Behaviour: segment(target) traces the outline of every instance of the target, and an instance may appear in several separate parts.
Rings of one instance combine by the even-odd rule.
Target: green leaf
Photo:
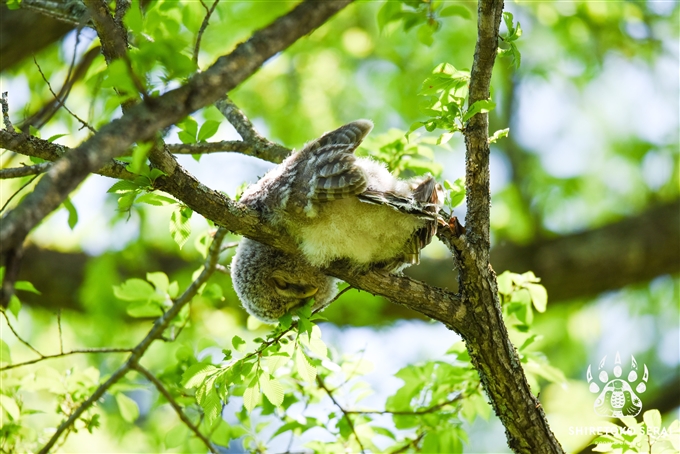
[[[246,389],[243,395],[243,400],[245,408],[250,412],[257,406],[261,399],[261,395],[258,390],[257,386],[253,386]]]
[[[662,423],[660,412],[656,409],[646,411],[643,415],[643,419],[648,429],[647,433],[661,427],[661,421]]]
[[[126,63],[123,59],[118,59],[113,61],[112,61],[104,71],[105,77],[101,84],[101,88],[114,88],[129,95],[137,93],[137,90],[133,81]]]
[[[124,212],[129,211],[134,201],[137,196],[138,192],[133,191],[131,192],[127,192],[122,195],[118,200],[118,207],[120,211]]]
[[[157,303],[142,301],[140,302],[134,302],[129,305],[126,309],[127,314],[135,318],[142,318],[157,317],[162,315],[163,311]]]
[[[402,9],[401,2],[397,1],[386,1],[380,9],[377,15],[377,20],[379,29],[382,33],[382,31],[386,25],[390,22],[398,19],[398,14]]]
[[[133,278],[126,281],[122,284],[118,286],[114,286],[114,295],[118,298],[125,301],[146,301],[156,295],[155,290],[149,283],[144,280],[136,278]]]
[[[133,4],[127,11],[124,18],[124,23],[129,31],[138,34],[143,32],[143,20],[141,12],[140,4]]]
[[[463,117],[463,121],[466,122],[475,115],[479,113],[486,113],[494,109],[496,105],[495,103],[489,100],[482,100],[474,102],[467,111]]]
[[[67,134],[55,134],[47,139],[48,142],[52,143],[60,138],[69,135]]]
[[[218,420],[222,410],[222,403],[214,387],[211,387],[202,403],[202,407],[204,411],[206,418],[206,422],[208,427],[212,427],[214,423]]]
[[[132,399],[128,397],[122,393],[118,393],[115,397],[122,417],[124,420],[130,423],[134,422],[139,416],[139,409],[137,403]]]
[[[63,205],[68,212],[68,225],[72,231],[76,225],[78,221],[78,214],[76,208],[68,197],[63,201]]]
[[[471,19],[472,15],[469,9],[462,5],[451,5],[443,8],[439,14],[439,16],[444,17],[453,16],[457,16],[461,17],[465,19]]]
[[[147,281],[151,282],[154,286],[158,292],[166,293],[168,291],[169,283],[169,278],[165,273],[161,272],[149,272],[146,276]]]
[[[21,413],[19,407],[14,399],[4,394],[0,394],[0,406],[6,411],[10,418],[14,421],[18,421]]]
[[[18,297],[14,294],[13,294],[10,299],[9,303],[8,308],[12,314],[17,318],[21,308],[21,302]]]
[[[178,137],[183,144],[191,144],[196,143],[196,138],[185,131],[182,131],[178,132]]]
[[[16,291],[17,290],[28,291],[33,293],[36,294],[41,295],[41,292],[37,290],[31,282],[27,281],[17,281],[14,286]]]
[[[107,191],[107,193],[124,193],[132,191],[136,191],[140,189],[141,186],[137,183],[133,181],[125,180],[120,180],[113,184]]]
[[[0,364],[11,364],[11,355],[9,347],[5,341],[1,339],[0,340]]]
[[[545,287],[539,284],[525,284],[525,286],[529,292],[534,306],[536,310],[542,313],[546,311],[548,295]]]
[[[240,347],[246,344],[245,340],[244,340],[240,337],[237,335],[235,335],[232,339],[232,344],[234,348],[234,349],[239,350],[239,346]]]
[[[309,383],[314,383],[316,378],[316,368],[310,364],[308,360],[302,351],[298,350],[296,354],[295,362],[297,371],[301,378],[305,381]]]
[[[510,45],[510,51],[513,58],[513,64],[517,69],[520,67],[521,63],[521,54],[518,49],[516,45],[512,42]]]
[[[145,193],[136,198],[136,202],[149,204],[155,206],[165,206],[175,204],[177,203],[177,201],[169,197],[164,196],[156,193]]]
[[[446,179],[444,182],[445,189],[449,191],[447,195],[446,204],[449,208],[453,209],[459,205],[464,201],[466,195],[465,184],[463,178],[458,178],[452,183]]]
[[[186,144],[191,143],[195,143],[198,131],[198,123],[192,117],[188,117],[183,120],[176,125],[182,130],[178,133],[178,136],[182,142]]]
[[[201,384],[205,381],[206,377],[218,369],[214,366],[209,364],[198,363],[193,365],[186,370],[182,376],[182,386],[189,389],[194,388]]]
[[[432,45],[434,41],[433,35],[435,30],[429,24],[425,23],[418,28],[417,36],[420,42],[428,46]]]
[[[198,141],[204,141],[215,135],[220,125],[218,121],[211,120],[207,120],[201,127],[198,133]]]
[[[178,208],[171,214],[170,223],[170,232],[173,239],[178,245],[180,249],[181,249],[188,239],[191,233],[190,218],[193,213],[193,211],[187,208]]]
[[[270,374],[265,373],[260,377],[260,386],[263,393],[266,396],[270,403],[277,407],[281,405],[283,401],[284,393],[283,388],[280,382],[269,375]]]
[[[138,144],[133,148],[132,155],[132,160],[129,169],[132,173],[141,174],[145,169],[146,163],[146,159],[151,150],[153,146],[153,142],[144,142]]]
[[[494,143],[498,140],[505,137],[508,137],[509,133],[509,128],[505,128],[505,129],[498,130],[493,133],[493,134],[488,140],[489,143]]]

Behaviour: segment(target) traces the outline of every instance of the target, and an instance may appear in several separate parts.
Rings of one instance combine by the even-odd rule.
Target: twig
[[[234,127],[244,141],[248,141],[252,142],[256,140],[266,139],[257,132],[252,123],[231,99],[226,96],[224,96],[215,103],[216,107]]]
[[[60,352],[62,354],[64,353],[63,346],[63,339],[61,321],[61,309],[60,307],[57,313],[58,331],[59,336]]]
[[[51,355],[43,355],[39,358],[23,362],[0,367],[0,371],[3,371],[17,368],[33,364],[46,360],[78,354],[88,354],[111,353],[129,353],[133,351],[132,348],[90,348],[86,349],[78,349]]]
[[[193,62],[198,65],[198,56],[200,48],[201,39],[204,32],[208,25],[209,20],[220,0],[214,0],[213,4],[209,10],[203,1],[201,0],[201,4],[206,8],[206,16],[205,16],[198,32],[194,49]]]
[[[411,447],[415,447],[422,439],[426,434],[427,433],[426,431],[422,431],[415,439],[411,440],[403,446],[397,450],[392,452],[392,454],[400,453],[405,452]]]
[[[135,347],[127,361],[105,382],[99,386],[95,392],[78,407],[66,420],[62,422],[48,442],[40,449],[39,454],[47,454],[65,431],[72,427],[76,420],[88,409],[103,396],[105,392],[126,375],[130,370],[134,368],[153,342],[162,336],[164,330],[169,326],[171,322],[179,313],[185,305],[189,303],[203,285],[213,273],[219,257],[220,247],[227,233],[226,229],[220,228],[215,235],[201,273],[189,286],[181,296],[176,299],[170,309],[157,319],[145,338]]]
[[[291,150],[278,144],[271,142],[267,143],[260,141],[255,142],[235,140],[235,141],[226,140],[218,142],[207,142],[187,144],[168,144],[167,149],[170,153],[177,154],[206,154],[222,152],[235,152],[259,158],[270,162],[279,163],[290,154]]]
[[[121,24],[125,15],[129,9],[131,5],[131,0],[116,0],[114,20],[116,23]]]
[[[386,414],[397,415],[420,415],[432,413],[437,411],[443,407],[455,403],[463,398],[463,393],[460,393],[455,397],[446,401],[430,407],[424,409],[412,411],[408,411],[370,410],[366,411],[356,410],[346,410],[346,413],[351,414],[378,414],[382,415]]]
[[[46,172],[52,164],[51,162],[46,162],[39,164],[28,166],[4,169],[0,169],[0,179],[6,179],[17,178],[26,176],[30,175],[34,175]]]
[[[350,428],[358,443],[362,453],[366,452],[356,431],[354,425],[350,417],[348,412],[339,404],[330,390],[326,386],[322,378],[317,374],[316,380],[320,388],[322,388],[330,398],[336,407],[343,413],[344,417],[347,421]]]
[[[209,439],[202,434],[197,426],[193,424],[184,412],[181,407],[159,379],[144,367],[137,363],[132,367],[146,377],[168,401],[184,424],[203,442],[211,453],[217,454],[218,450],[210,441]]]
[[[83,120],[70,110],[64,103],[57,95],[52,88],[50,83],[43,72],[34,55],[33,60],[42,78],[47,85],[49,90],[53,96],[56,102],[63,108],[73,117],[82,124],[82,126],[90,130],[91,132],[96,133],[97,131],[85,121]]]
[[[9,114],[8,93],[3,91],[0,101],[2,108],[3,120],[5,128],[7,131],[14,133],[15,131],[10,119]]]
[[[101,53],[101,46],[96,46],[85,53],[73,72],[69,71],[69,76],[60,90],[57,95],[57,98],[65,101],[70,93],[73,86],[77,81],[83,78],[92,64]],[[58,111],[58,104],[57,100],[53,98],[32,115],[21,122],[19,126],[21,130],[26,130],[31,125],[39,129],[43,125]]]
[[[17,339],[24,345],[38,355],[44,360],[45,356],[19,335],[12,325],[5,311],[3,309],[1,312],[6,321],[8,326]]]
[[[247,117],[226,95],[214,103],[217,108],[234,127],[245,143],[251,144],[256,150],[261,149],[268,155],[272,156],[275,159],[267,159],[273,162],[281,162],[290,152],[290,150],[261,136]]]
[[[36,180],[37,178],[41,176],[41,174],[37,174],[27,182],[23,185],[15,192],[13,193],[3,205],[0,209],[0,213],[4,211],[14,197]]]

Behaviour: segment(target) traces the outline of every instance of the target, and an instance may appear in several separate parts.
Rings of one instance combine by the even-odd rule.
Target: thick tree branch
[[[22,0],[20,8],[34,11],[72,26],[76,26],[81,25],[82,21],[88,19],[86,10],[81,2],[69,2],[45,0]]]
[[[69,430],[81,415],[100,399],[108,390],[131,370],[136,368],[140,360],[153,342],[161,337],[164,331],[185,305],[189,303],[198,292],[201,287],[215,271],[221,248],[221,244],[228,231],[222,229],[218,229],[209,250],[203,271],[199,275],[179,297],[174,301],[172,306],[160,317],[156,320],[153,326],[142,341],[135,347],[126,362],[105,382],[99,386],[95,392],[78,407],[67,419],[62,422],[48,442],[40,449],[39,454],[47,454],[65,431]]]
[[[247,41],[239,45],[231,54],[222,57],[206,71],[195,76],[184,86],[153,99],[148,99],[133,108],[121,118],[110,123],[76,149],[55,163],[30,195],[23,200],[21,204],[4,216],[0,228],[0,251],[4,251],[23,241],[26,236],[45,216],[58,207],[68,194],[90,173],[97,170],[111,159],[124,153],[133,143],[151,139],[161,129],[175,123],[190,113],[213,102],[251,75],[268,59],[323,23],[334,14],[348,4],[352,0],[318,1],[307,0],[286,15],[279,18],[267,27],[257,32]]]
[[[488,122],[488,114],[482,112],[472,117],[465,127],[464,133],[466,146],[466,182],[467,198],[466,233],[457,239],[451,232],[445,231],[438,235],[455,255],[459,270],[459,284],[465,310],[459,311],[464,317],[459,331],[465,341],[473,364],[479,373],[481,382],[497,415],[505,427],[509,448],[518,453],[563,453],[562,449],[549,427],[544,413],[537,399],[532,395],[516,351],[509,338],[502,316],[495,275],[489,264],[490,243],[489,239],[490,213]],[[497,51],[498,33],[503,7],[503,0],[481,0],[478,4],[478,35],[471,73],[469,105],[489,98],[491,76]]]

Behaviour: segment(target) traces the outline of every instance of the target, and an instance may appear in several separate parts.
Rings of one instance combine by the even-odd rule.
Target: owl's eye
[[[282,279],[276,276],[272,276],[272,282],[273,282],[277,289],[284,290],[288,289],[289,285],[289,283]]]

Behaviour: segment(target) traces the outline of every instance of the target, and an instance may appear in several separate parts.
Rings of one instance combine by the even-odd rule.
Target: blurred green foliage
[[[491,132],[500,132],[491,150],[505,165],[491,180],[508,175],[492,193],[492,241],[524,243],[600,226],[644,211],[650,204],[678,199],[680,187],[677,121],[668,129],[653,128],[651,110],[669,107],[660,101],[677,100],[677,69],[678,3],[558,2],[510,3],[500,51],[508,57],[497,60],[490,103],[476,106],[490,111]],[[326,405],[320,414],[302,415],[302,409],[328,403],[328,389],[342,396],[343,409],[365,409],[358,403],[373,391],[363,374],[371,374],[367,360],[324,344],[316,317],[303,313],[294,326],[289,319],[273,331],[247,320],[226,274],[217,273],[166,333],[173,342],[155,342],[142,364],[157,376],[193,422],[217,444],[252,451],[285,447],[290,439],[323,426],[327,433],[306,447],[317,451],[402,449],[453,453],[475,444],[477,415],[488,420],[491,412],[460,342],[446,356],[405,366],[396,374],[401,386],[385,400],[386,421],[367,411],[346,416],[338,406]],[[444,179],[460,195],[464,147],[458,134],[473,107],[465,103],[476,34],[474,4],[410,0],[382,2],[359,1],[270,61],[229,95],[267,137],[292,148],[354,118],[372,118],[377,128],[359,152],[380,159],[403,178],[428,172]],[[152,191],[156,175],[145,163],[147,148],[140,143],[125,160],[139,177],[135,181],[107,182],[109,200],[97,209],[112,237],[131,224],[136,232],[130,240],[112,241],[110,249],[88,259],[79,291],[71,296],[83,310],[61,312],[57,324],[54,310],[20,303],[31,284],[19,284],[6,319],[28,343],[44,354],[94,347],[134,347],[172,298],[189,285],[205,257],[211,226],[175,200]],[[564,428],[591,408],[561,406],[559,395],[577,395],[586,365],[601,358],[601,351],[637,332],[647,341],[625,346],[653,371],[647,396],[677,376],[677,358],[667,358],[677,331],[679,288],[677,277],[662,276],[649,283],[633,285],[597,300],[549,305],[534,274],[499,274],[504,314],[535,393],[542,387],[553,425],[565,447],[576,451],[586,440],[569,438]],[[209,22],[194,64],[194,44],[206,11],[199,2],[157,1],[142,12],[133,6],[124,19],[130,33],[132,73],[125,64],[106,65],[101,55],[73,87],[66,105],[96,129],[120,115],[120,101],[137,97],[138,82],[149,97],[173,88],[294,6],[293,2],[220,2]],[[71,355],[1,372],[2,452],[35,451],[47,440],[51,430],[121,364],[124,353]],[[143,376],[131,372],[76,424],[61,450],[71,452],[88,445],[113,452],[202,452],[206,449]],[[13,118],[25,118],[53,99],[45,79],[56,88],[68,75],[76,42],[79,55],[99,42],[87,29],[49,47],[1,76],[9,88]],[[393,323],[385,301],[362,292],[350,291],[323,313],[331,324],[380,327]],[[188,144],[220,138],[219,115],[211,106],[164,132],[166,139]],[[46,125],[28,132],[74,147],[90,132],[62,108]],[[89,233],[83,226],[83,208],[65,201],[71,233],[56,238],[37,232],[34,241],[64,250],[77,250]],[[14,336],[2,320],[1,367],[38,357]],[[570,172],[555,171],[555,152],[560,151],[565,162],[576,159],[586,162]],[[2,203],[31,179],[2,180]],[[2,168],[40,162],[2,151]],[[632,94],[628,105],[606,96],[608,89]],[[600,439],[601,444],[618,442],[630,447],[647,440]],[[611,74],[618,71],[636,73],[613,86]],[[645,413],[644,427],[663,425],[655,414]],[[543,104],[531,101],[558,92]],[[174,259],[156,263],[159,252]],[[220,258],[228,265],[230,248]]]

